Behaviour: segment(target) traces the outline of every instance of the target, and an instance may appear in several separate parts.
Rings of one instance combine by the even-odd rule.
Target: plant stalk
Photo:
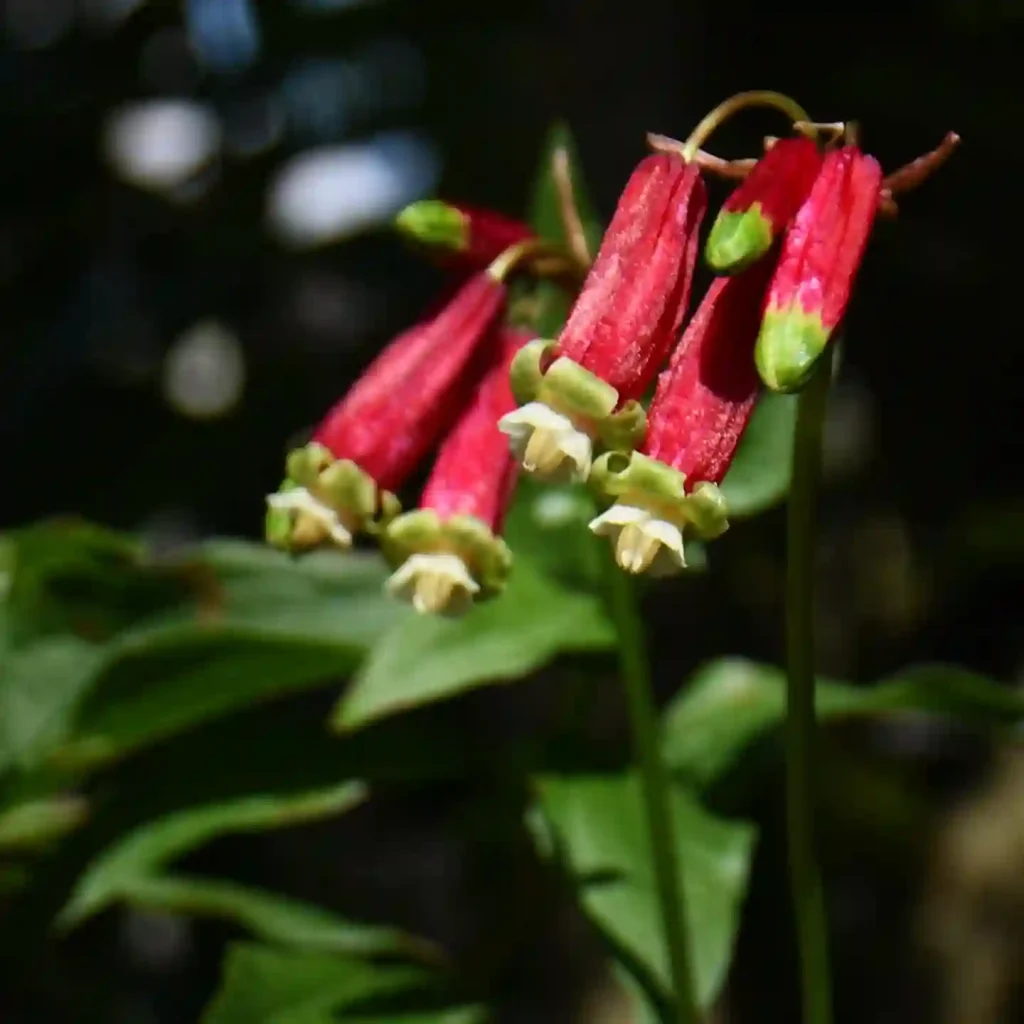
[[[674,993],[674,1019],[680,1024],[698,1024],[700,1017],[696,997],[684,902],[685,896],[680,880],[678,859],[671,815],[671,780],[661,754],[659,722],[649,670],[643,626],[638,611],[632,579],[620,570],[609,553],[607,560],[609,606],[619,637],[620,661],[650,842],[652,864],[658,895]]]
[[[827,924],[822,876],[815,852],[814,821],[815,744],[816,738],[814,609],[818,498],[820,488],[822,435],[835,346],[831,345],[799,398],[793,457],[793,473],[788,506],[787,539],[786,625],[788,675],[786,728],[785,732],[788,856],[801,971],[801,992],[804,1024],[832,1024],[832,1005]]]

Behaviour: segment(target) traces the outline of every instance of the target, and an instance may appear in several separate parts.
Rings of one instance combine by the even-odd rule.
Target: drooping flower
[[[594,442],[612,449],[632,449],[644,433],[645,416],[639,401],[671,349],[686,312],[698,247],[698,229],[706,207],[706,193],[698,167],[675,154],[659,153],[645,158],[635,169],[621,197],[595,261],[558,340],[530,342],[512,363],[512,390],[520,407],[502,419],[500,426],[525,470],[548,479],[586,479],[591,467]]]
[[[268,496],[267,539],[274,545],[294,552],[327,543],[348,548],[355,532],[372,528],[397,514],[398,503],[393,494],[464,409],[491,355],[487,350],[492,330],[506,304],[505,261],[498,261],[470,279],[435,317],[404,332],[382,351],[348,393],[331,409],[315,431],[311,443],[290,453],[286,466],[286,480],[278,492]]]
[[[533,335],[508,328],[501,329],[501,353],[480,384],[475,397],[443,443],[417,509],[399,516],[388,525],[382,537],[383,550],[396,568],[387,585],[389,592],[411,603],[419,613],[460,614],[477,601],[500,593],[511,567],[511,555],[500,535],[518,470],[505,439],[496,426],[499,418],[515,406],[508,377],[512,358]]]
[[[777,267],[769,288],[764,318],[754,351],[761,379],[772,390],[786,392],[798,389],[806,380],[844,314],[878,209],[883,172],[878,162],[851,144],[827,153],[822,168],[785,237]]]
[[[739,275],[716,278],[692,318],[657,385],[649,413],[646,438],[640,449],[631,453],[608,452],[596,462],[591,479],[594,487],[611,505],[589,525],[594,533],[611,538],[619,566],[630,573],[672,574],[685,568],[684,532],[688,530],[705,540],[717,537],[727,529],[727,511],[720,487],[752,414],[761,387],[752,356],[771,268],[771,261],[759,261]]]
[[[400,212],[395,221],[398,230],[414,241],[451,258],[460,266],[477,269],[488,265],[510,247],[534,237],[534,232],[528,225],[492,210],[433,199],[415,201]]]
[[[705,258],[711,268],[721,274],[738,272],[765,255],[796,214],[807,196],[821,168],[823,158],[815,142],[803,136],[777,141],[754,165],[745,179],[728,198],[714,221],[705,246]]]

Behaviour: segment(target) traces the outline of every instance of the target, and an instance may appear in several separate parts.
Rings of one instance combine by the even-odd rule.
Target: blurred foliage
[[[234,3],[218,29],[207,5],[145,2],[117,20],[69,30],[49,47],[22,48],[7,3],[0,106],[8,144],[0,228],[0,427],[6,485],[0,560],[0,1016],[6,1021],[233,1021],[473,1024],[487,1020],[655,1019],[665,1003],[665,963],[623,729],[587,493],[521,482],[507,534],[521,562],[507,597],[455,623],[419,620],[381,595],[385,566],[368,553],[292,560],[241,539],[198,541],[205,534],[252,535],[290,434],[327,407],[387,335],[417,315],[439,282],[383,234],[296,252],[269,236],[267,199],[288,159],[308,149],[425,122],[444,157],[448,194],[530,212],[544,235],[562,235],[549,153],[565,145],[591,246],[648,129],[680,133],[723,94],[762,81],[793,92],[823,116],[856,115],[888,168],[957,128],[966,144],[941,180],[904,203],[898,223],[881,226],[861,277],[832,424],[822,566],[820,703],[826,751],[821,813],[837,944],[840,1020],[1012,1021],[1020,1016],[1020,762],[1011,745],[1023,711],[1018,689],[994,682],[1018,674],[1022,539],[1016,394],[1021,350],[1001,325],[1015,322],[1015,262],[1006,255],[1006,204],[1021,170],[1021,145],[1003,129],[1013,110],[1020,4],[919,3],[885,18],[841,8],[827,27],[844,45],[819,62],[822,22],[751,5],[521,3],[487,11],[454,3]],[[779,671],[780,505],[788,487],[792,400],[765,399],[724,485],[736,523],[706,554],[713,572],[643,592],[665,705],[663,724],[703,999],[738,1020],[794,1020],[792,956],[777,801],[783,692]],[[138,96],[199,98],[225,126],[225,150],[173,196],[114,179],[105,161],[111,114]],[[227,327],[244,359],[244,396],[222,419],[199,420],[169,400],[166,385],[186,331],[208,316]],[[522,296],[547,333],[557,329],[566,301],[548,286]],[[183,958],[151,954],[162,925],[193,920]],[[537,148],[552,117],[536,189],[524,194]],[[942,977],[924,986],[917,949],[931,951]],[[991,739],[1008,750],[986,778]],[[724,156],[748,145],[723,130]],[[246,149],[270,125],[271,144]]]

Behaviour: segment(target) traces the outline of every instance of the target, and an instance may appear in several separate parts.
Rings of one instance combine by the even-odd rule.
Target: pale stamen
[[[387,581],[386,588],[394,596],[411,604],[418,613],[457,616],[469,610],[481,587],[472,576],[462,559],[455,554],[439,553],[435,554],[414,554],[407,559]]]

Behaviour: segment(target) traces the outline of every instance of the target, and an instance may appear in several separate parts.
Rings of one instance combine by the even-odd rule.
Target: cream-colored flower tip
[[[340,548],[347,549],[351,547],[353,538],[351,533],[341,521],[336,511],[313,495],[305,488],[300,487],[268,495],[266,500],[269,507],[276,510],[292,511],[311,518]]]
[[[456,617],[466,612],[472,605],[481,588],[469,572],[464,562],[456,555],[448,553],[413,554],[394,572],[385,584],[387,591],[396,598],[410,603],[415,610],[422,614],[439,614]]]
[[[589,436],[576,428],[570,419],[539,402],[531,402],[500,418],[498,429],[508,436],[513,453],[526,472],[551,482],[585,481],[591,471],[593,446]]]
[[[625,571],[634,574],[649,573],[653,576],[673,575],[685,568],[682,531],[679,527],[638,507],[616,504],[592,521],[588,526],[595,535],[608,537],[613,545],[617,564]]]

